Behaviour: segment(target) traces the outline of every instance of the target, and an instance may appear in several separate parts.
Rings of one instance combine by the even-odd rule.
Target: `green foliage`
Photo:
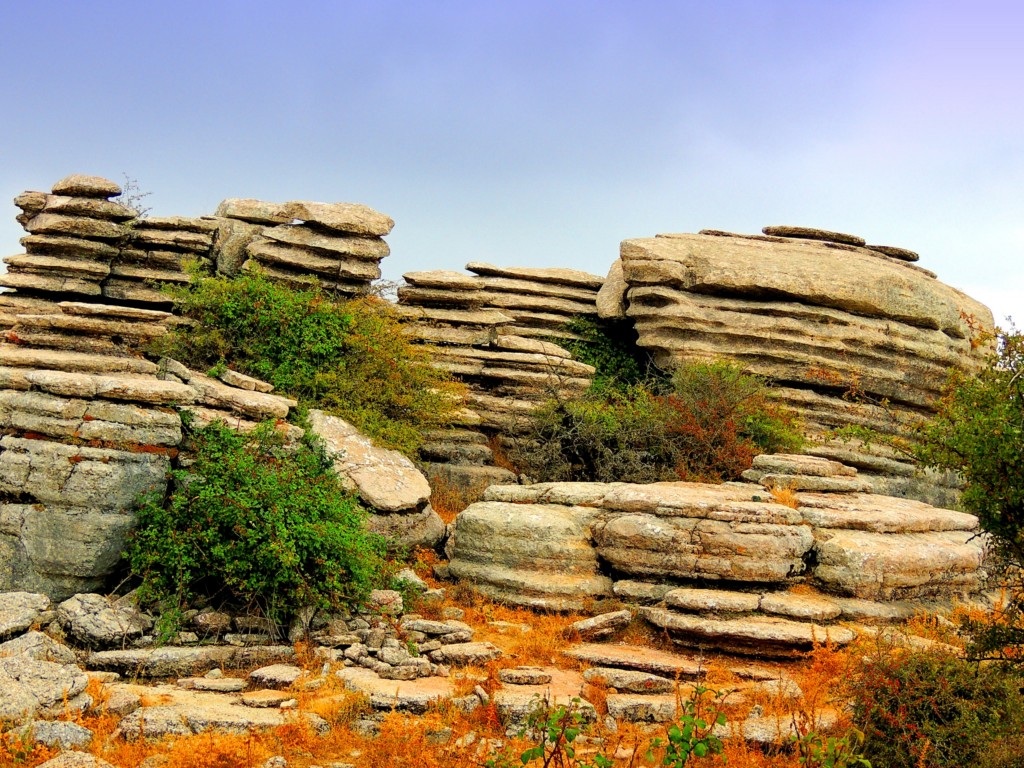
[[[187,469],[175,470],[169,499],[149,498],[138,512],[137,526],[129,541],[127,556],[133,572],[141,578],[140,598],[162,602],[171,615],[197,594],[218,595],[259,609],[269,617],[282,621],[303,607],[328,608],[360,602],[383,578],[385,544],[363,528],[365,512],[341,486],[321,448],[311,441],[288,447],[270,423],[246,436],[218,422],[190,433],[195,459]]]
[[[650,354],[637,345],[637,334],[631,322],[623,320],[605,320],[591,317],[579,316],[567,323],[566,329],[582,338],[569,340],[557,339],[557,343],[569,351],[576,360],[595,367],[594,388],[601,390],[632,387],[642,383],[653,390],[667,382],[667,375],[656,367]]]
[[[867,656],[851,683],[855,721],[865,734],[864,754],[876,768],[903,768],[907,766],[941,768],[970,765],[976,768],[1009,768],[1024,765],[1024,698],[1021,691],[1023,680],[1008,667],[967,661],[952,654],[935,651],[911,652],[888,649]]]
[[[692,758],[702,758],[723,752],[723,743],[714,733],[715,726],[724,726],[727,720],[722,708],[726,694],[721,691],[713,692],[703,686],[696,685],[690,698],[680,701],[681,711],[678,723],[670,725],[665,732],[665,739],[655,738],[651,744],[652,752],[648,752],[648,760],[653,760],[653,750],[664,747],[662,765],[674,768],[681,768]]]
[[[382,444],[412,454],[421,442],[423,430],[446,423],[458,406],[459,388],[447,375],[427,365],[426,349],[410,344],[390,306],[373,296],[339,302],[317,288],[296,290],[277,284],[258,273],[248,272],[235,278],[195,276],[190,286],[173,291],[180,311],[197,323],[156,340],[151,351],[178,359],[199,371],[228,367],[272,383],[278,392],[297,398],[303,406],[321,409],[343,417]]]
[[[864,736],[862,732],[855,730],[843,737],[827,736],[815,731],[811,731],[799,737],[793,737],[801,766],[805,768],[872,768],[872,763],[858,751],[863,746]]]
[[[766,384],[759,378],[742,373],[736,366],[718,362],[685,364],[673,376],[670,389],[661,395],[642,383],[591,390],[577,399],[552,401],[536,413],[531,429],[512,452],[511,460],[536,479],[544,481],[651,482],[677,480],[719,481],[737,477],[759,452],[798,451],[803,441],[794,418],[767,398]]]
[[[593,763],[586,763],[577,757],[575,742],[584,733],[587,724],[580,709],[581,701],[578,697],[568,706],[552,706],[549,701],[537,697],[532,701],[525,728],[519,736],[529,735],[534,744],[519,755],[517,762],[506,752],[484,761],[485,768],[511,768],[517,764],[525,765],[539,760],[543,766],[556,766],[560,768],[611,768],[613,761],[601,754],[594,755]]]
[[[1004,565],[1002,574],[1009,582],[1009,600],[999,621],[969,625],[975,640],[973,651],[980,655],[1006,655],[1019,659],[1024,648],[1024,512],[1024,335],[1012,331],[997,334],[998,350],[983,370],[974,377],[959,372],[952,375],[940,404],[938,417],[920,428],[914,444],[917,457],[922,463],[941,469],[958,471],[965,482],[960,501],[964,508],[978,516],[981,526],[990,534],[995,557]]]

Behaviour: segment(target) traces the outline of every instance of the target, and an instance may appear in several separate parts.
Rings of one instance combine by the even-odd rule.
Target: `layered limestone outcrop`
[[[880,475],[908,475],[914,471],[899,455],[827,439],[832,430],[855,425],[891,434],[899,425],[932,414],[950,369],[975,370],[983,358],[978,331],[994,325],[990,310],[911,262],[917,254],[888,246],[869,246],[854,236],[795,227],[767,228],[763,237],[704,230],[701,234],[667,234],[625,241],[597,300],[602,317],[626,317],[634,322],[640,346],[652,352],[664,368],[690,360],[727,359],[774,382],[773,395],[800,413],[810,434],[820,442],[807,451],[841,460]]]
[[[118,185],[101,177],[72,175],[55,184],[49,193],[27,191],[14,200],[28,234],[22,241],[27,253],[8,257],[0,285],[11,290],[0,295],[0,531],[0,591],[20,589],[44,593],[56,599],[102,587],[117,565],[141,497],[164,494],[182,442],[182,415],[187,413],[196,427],[219,421],[246,432],[271,419],[290,442],[301,438],[303,430],[285,421],[297,402],[274,393],[272,385],[227,369],[214,377],[191,369],[172,359],[149,359],[143,352],[147,344],[185,321],[172,315],[164,284],[188,284],[192,261],[200,271],[232,273],[258,265],[272,278],[306,286],[315,276],[326,289],[345,295],[362,292],[379,273],[378,262],[389,252],[382,238],[393,226],[391,219],[363,205],[298,201],[280,204],[227,199],[213,217],[142,218],[115,199],[122,191]],[[405,547],[437,545],[445,526],[427,503],[430,488],[421,472],[402,456],[380,449],[342,420],[314,412],[313,425],[335,457],[335,469],[371,511],[369,527]]]
[[[717,648],[731,652],[783,656],[800,653],[823,641],[846,644],[856,636],[846,622],[905,618],[920,608],[977,595],[982,587],[985,544],[973,515],[931,507],[921,502],[861,492],[855,469],[836,462],[808,456],[761,456],[756,460],[751,482],[712,485],[691,483],[553,483],[495,486],[457,517],[448,546],[451,576],[468,580],[484,593],[511,603],[558,610],[581,610],[591,600],[610,596],[645,605],[641,615],[682,645]],[[796,507],[780,503],[789,493]]]
[[[517,434],[527,425],[530,414],[542,403],[554,397],[576,397],[589,387],[595,369],[572,358],[572,354],[556,342],[573,334],[564,327],[575,316],[596,314],[596,292],[602,278],[573,270],[503,267],[473,262],[466,266],[473,275],[443,270],[405,273],[405,285],[398,289],[399,310],[411,338],[432,348],[433,364],[467,384],[466,408],[454,428],[430,434],[421,452],[434,476],[457,477],[456,485],[469,487],[513,480],[511,474],[494,466],[489,436]]]

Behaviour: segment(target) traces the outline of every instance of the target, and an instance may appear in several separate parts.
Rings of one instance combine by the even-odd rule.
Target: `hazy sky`
[[[921,252],[921,264],[992,307],[998,320],[1012,314],[1024,323],[1024,4],[1010,0],[852,1],[562,2],[558,0],[422,2],[92,1],[31,3],[0,0],[0,198],[9,199],[24,189],[44,189],[72,171],[137,179],[156,215],[211,213],[225,196],[364,202],[396,219],[385,277],[421,269],[461,269],[467,261],[574,267],[604,274],[625,238],[712,228],[754,233],[767,224],[795,224],[839,230]],[[0,242],[7,253],[19,252],[15,207],[0,216]]]

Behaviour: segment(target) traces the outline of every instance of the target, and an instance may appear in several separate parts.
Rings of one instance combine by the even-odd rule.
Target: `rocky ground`
[[[540,702],[574,708],[589,725],[580,749],[617,757],[622,765],[677,716],[698,682],[726,695],[727,724],[719,729],[734,751],[776,749],[796,728],[842,726],[845,715],[833,699],[854,651],[825,646],[794,660],[773,662],[680,650],[625,603],[588,605],[593,616],[535,613],[490,602],[472,590],[434,580],[429,564],[420,562],[418,572],[407,571],[406,607],[399,592],[377,591],[367,612],[278,627],[264,619],[209,610],[188,612],[184,627],[166,645],[155,641],[153,618],[137,610],[129,598],[114,600],[95,594],[77,595],[57,605],[37,593],[0,594],[0,718],[7,724],[0,738],[0,765],[174,768],[180,766],[478,765],[506,750],[517,757],[527,744],[521,731]],[[878,630],[860,626],[861,642],[878,643]],[[935,622],[916,625],[935,632]]]

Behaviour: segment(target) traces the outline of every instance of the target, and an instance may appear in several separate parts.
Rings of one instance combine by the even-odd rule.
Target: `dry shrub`
[[[446,524],[452,522],[457,515],[471,504],[482,499],[486,486],[475,486],[468,488],[463,488],[440,475],[431,479],[431,491],[430,502],[431,506]]]
[[[236,768],[240,766],[257,765],[272,756],[272,752],[256,733],[234,734],[208,732],[189,738],[180,739],[172,742],[166,753],[167,761],[163,768]]]
[[[495,466],[512,472],[517,475],[521,474],[521,470],[512,459],[505,445],[504,446],[498,436],[492,436],[487,442],[492,454],[492,462]]]
[[[773,487],[769,489],[774,502],[794,509],[799,508],[799,499],[794,489]]]

